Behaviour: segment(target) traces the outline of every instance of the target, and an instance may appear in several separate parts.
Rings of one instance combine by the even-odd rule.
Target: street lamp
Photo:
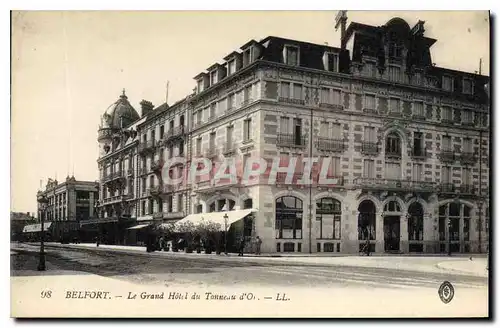
[[[46,212],[46,208],[49,201],[47,197],[43,194],[39,196],[37,200],[40,205],[41,211],[41,226],[40,245],[39,260],[38,271],[45,271],[46,269],[45,260],[44,243],[45,231],[44,227],[44,223]]]
[[[227,249],[227,233],[228,217],[227,213],[225,213],[223,219],[224,217],[224,225],[225,229],[224,234],[224,250],[226,255],[228,254]]]

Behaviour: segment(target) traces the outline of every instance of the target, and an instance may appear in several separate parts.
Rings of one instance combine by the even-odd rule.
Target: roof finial
[[[127,99],[127,97],[125,93],[125,88],[123,88],[122,91],[122,95],[119,97],[122,99]]]
[[[122,95],[125,96],[125,88],[123,88],[122,91]]]

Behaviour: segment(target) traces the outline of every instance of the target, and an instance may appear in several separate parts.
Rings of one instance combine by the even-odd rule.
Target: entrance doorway
[[[400,248],[400,216],[384,216],[384,236],[385,252],[399,252]]]

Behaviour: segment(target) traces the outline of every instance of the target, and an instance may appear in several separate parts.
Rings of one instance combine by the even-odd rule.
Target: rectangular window
[[[165,129],[164,125],[161,125],[160,128],[160,138],[163,138],[165,130]]]
[[[322,88],[321,91],[321,103],[325,104],[329,104],[330,102],[330,89],[328,88]]]
[[[415,102],[414,105],[414,116],[423,117],[425,117],[424,106],[423,102]]]
[[[443,116],[442,114],[442,119],[446,121],[453,121],[452,112],[452,111],[451,107],[445,106],[442,107]]]
[[[338,55],[333,53],[327,53],[326,56],[326,65],[325,69],[332,72],[338,72]]]
[[[413,165],[413,181],[421,181],[422,179],[422,164],[418,163],[414,164]]]
[[[327,122],[321,122],[320,125],[320,131],[319,133],[320,137],[327,138],[329,134],[329,123]]]
[[[210,82],[212,86],[216,84],[217,82],[217,73],[216,71],[212,71],[210,74]]]
[[[385,176],[387,179],[400,180],[401,178],[401,167],[399,163],[387,162],[386,161],[385,168]]]
[[[342,139],[342,133],[341,124],[339,123],[332,123],[332,130],[331,128],[332,134],[332,138],[338,140]]]
[[[470,110],[464,110],[462,113],[462,122],[466,124],[474,123],[473,122],[473,115],[474,113]]]
[[[364,141],[367,142],[376,142],[375,128],[373,127],[367,127],[367,125],[364,129]]]
[[[184,143],[181,139],[181,141],[179,141],[179,151],[178,153],[181,158],[184,154]]]
[[[247,141],[251,140],[251,119],[247,119],[245,120],[244,121],[244,130],[243,141]]]
[[[366,62],[365,65],[365,75],[368,77],[375,78],[376,76],[376,64],[373,62]]]
[[[366,178],[374,178],[375,176],[375,169],[374,160],[365,159],[364,161],[364,165],[363,176]]]
[[[146,211],[146,201],[142,201],[141,204],[141,215],[144,216]]]
[[[442,183],[450,183],[451,179],[451,172],[450,167],[444,166],[442,168],[442,174],[441,179]]]
[[[229,61],[228,64],[228,75],[230,75],[234,73],[235,73],[236,69],[236,60],[232,59],[234,60]]]
[[[289,134],[290,132],[290,121],[288,117],[281,117],[280,120],[280,133],[285,134]]]
[[[423,134],[422,132],[414,132],[413,149],[413,155],[416,156],[424,156],[424,155]]]
[[[211,119],[215,118],[216,114],[216,104],[215,102],[210,105],[210,119]]]
[[[302,85],[298,84],[293,84],[293,98],[296,99],[301,100],[302,98]]]
[[[470,185],[472,184],[472,180],[471,169],[469,168],[462,168],[462,184],[466,185]]]
[[[243,52],[243,66],[247,66],[248,65],[252,62],[251,53],[251,47]]]
[[[422,75],[422,73],[420,72],[416,72],[414,76],[414,83],[417,85],[422,85],[423,80]]]
[[[463,141],[463,151],[466,152],[471,153],[473,152],[472,143],[472,139],[468,138],[464,138]]]
[[[446,91],[453,91],[453,79],[451,77],[447,76],[443,76],[442,79],[442,89],[444,89]]]
[[[295,118],[294,121],[294,137],[295,145],[301,145],[302,143],[301,123],[302,121],[301,119]]]
[[[400,113],[400,100],[396,98],[390,98],[390,112],[393,113]]]
[[[286,98],[291,98],[291,94],[290,89],[291,84],[287,82],[282,82],[281,85],[281,97]]]
[[[468,218],[464,218],[464,224],[463,228],[464,232],[464,241],[469,241],[470,239],[470,219]]]
[[[198,123],[196,124],[201,124],[202,122],[202,110],[200,110],[202,109],[198,110],[196,114],[197,118],[196,122]]]
[[[449,136],[443,136],[442,141],[443,141],[443,145],[442,147],[443,151],[450,151],[452,150],[451,145],[451,137]]]
[[[332,89],[333,103],[333,104],[340,105],[341,103],[341,94],[340,90]]]
[[[286,59],[286,64],[292,66],[298,66],[299,62],[299,49],[296,47],[291,46],[287,46],[286,49],[286,56],[285,61]]]
[[[203,91],[203,79],[202,81],[201,79],[197,81],[197,92],[200,93]]]
[[[389,80],[395,82],[399,82],[401,79],[401,68],[396,66],[389,66]]]
[[[210,133],[209,140],[209,147],[210,149],[214,149],[215,147],[215,140],[216,134],[217,133],[214,132]]]
[[[465,78],[463,80],[463,88],[462,92],[465,94],[473,94],[473,81],[471,79]]]
[[[227,106],[228,110],[233,109],[235,106],[235,98],[234,94],[229,94],[227,98],[227,103],[228,101]]]
[[[341,176],[341,170],[340,161],[340,157],[332,157],[330,162],[330,166],[329,171],[330,171],[332,176],[338,177]]]
[[[251,100],[251,89],[252,87],[250,86],[248,86],[244,88],[243,97],[243,102],[246,103]]]
[[[142,187],[142,192],[145,192],[146,190],[146,178],[143,178],[142,181],[142,185],[141,183]]]
[[[376,103],[376,99],[374,95],[365,95],[365,107],[366,109],[375,110]]]
[[[182,212],[183,210],[183,196],[184,195],[180,194],[178,196],[177,210],[178,212]]]
[[[199,156],[201,155],[202,142],[202,138],[197,138],[196,143],[196,155]]]
[[[226,141],[228,146],[231,146],[233,141],[233,126],[228,126],[226,132]]]

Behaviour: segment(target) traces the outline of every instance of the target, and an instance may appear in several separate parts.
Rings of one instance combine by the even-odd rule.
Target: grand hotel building
[[[339,48],[270,36],[260,41],[251,40],[195,77],[196,87],[193,93],[171,106],[164,104],[156,108],[148,101],[142,101],[140,116],[130,104],[125,94],[105,112],[99,133],[100,205],[98,222],[112,224],[116,243],[123,243],[130,239],[134,227],[140,228],[152,223],[181,219],[189,214],[254,208],[253,219],[234,223],[240,233],[262,238],[262,252],[326,252],[357,253],[368,238],[374,252],[486,252],[489,242],[490,160],[489,99],[489,77],[440,67],[433,64],[430,50],[436,40],[424,36],[424,24],[421,20],[412,27],[398,17],[379,27],[352,22],[347,28],[345,17],[340,17],[341,43]],[[338,179],[335,185],[322,185],[317,179],[318,167],[312,169],[313,185],[298,186],[295,181],[301,178],[303,165],[299,164],[291,182],[278,173],[277,182],[271,185],[266,182],[249,185],[239,183],[215,184],[209,177],[165,187],[162,175],[180,176],[196,157],[219,159],[233,156],[244,162],[250,157],[281,158],[284,164],[293,156],[304,157],[331,158],[327,175]],[[170,166],[168,161],[177,156],[185,157],[187,165]]]

